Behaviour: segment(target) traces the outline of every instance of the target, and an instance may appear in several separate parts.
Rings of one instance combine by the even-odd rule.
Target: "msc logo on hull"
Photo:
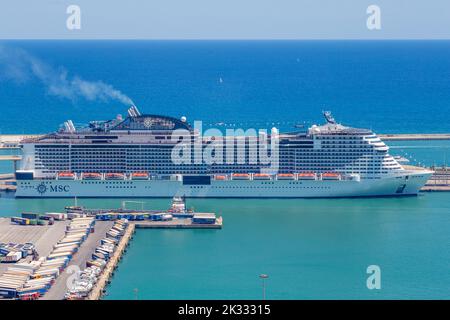
[[[42,182],[36,188],[37,192],[41,194],[42,195],[46,193],[47,192],[54,193],[58,193],[69,192],[70,190],[70,186],[68,185],[52,185],[48,186]]]

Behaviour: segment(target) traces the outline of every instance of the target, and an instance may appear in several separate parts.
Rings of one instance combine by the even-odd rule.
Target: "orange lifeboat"
[[[123,180],[125,179],[125,175],[122,173],[108,173],[105,175],[105,179],[108,180]]]
[[[322,180],[340,180],[340,174],[336,173],[323,173],[322,176]]]
[[[277,174],[277,180],[295,180],[295,175],[293,174]]]
[[[315,173],[299,173],[298,175],[298,179],[301,180],[316,180],[317,176]]]
[[[267,174],[257,173],[253,175],[253,179],[256,180],[269,180],[271,179],[271,175]]]
[[[58,173],[58,179],[61,180],[74,180],[75,178],[75,174],[72,172],[62,172]]]
[[[146,172],[134,172],[136,173],[132,173],[131,176],[132,180],[148,180],[149,178],[149,174]]]
[[[83,173],[82,175],[82,179],[85,180],[101,180],[102,176],[100,173]]]
[[[225,175],[215,175],[214,178],[215,180],[219,180],[222,181],[227,180],[227,176]]]
[[[237,174],[232,174],[233,181],[234,180],[250,180],[250,174],[246,174],[236,173]]]

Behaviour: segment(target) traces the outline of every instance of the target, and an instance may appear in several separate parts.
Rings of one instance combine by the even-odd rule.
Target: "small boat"
[[[293,174],[277,174],[277,180],[295,180],[295,175]]]
[[[131,174],[131,179],[134,180],[148,180],[149,178],[149,174],[146,172],[135,172]]]
[[[250,180],[250,174],[246,174],[236,173],[237,174],[232,174],[232,179],[235,180]]]
[[[254,180],[271,180],[271,175],[267,174],[266,174],[256,173],[258,174],[254,174],[253,177]]]
[[[106,173],[105,178],[107,180],[123,180],[125,179],[125,175],[122,173]]]
[[[215,175],[214,178],[214,180],[218,180],[222,181],[227,180],[227,176],[225,175]]]
[[[298,179],[301,180],[316,180],[317,176],[315,173],[299,173],[298,175]]]
[[[101,180],[102,176],[100,173],[83,173],[82,175],[82,179],[85,180]]]
[[[173,197],[171,208],[168,211],[172,213],[182,213],[186,212],[186,207],[185,198],[183,197],[175,197],[177,196]]]
[[[340,180],[340,174],[336,173],[323,173],[322,176],[322,180]]]
[[[57,174],[59,180],[74,180],[76,176],[75,177],[75,173],[71,172],[60,172],[59,174],[58,172],[58,176]]]

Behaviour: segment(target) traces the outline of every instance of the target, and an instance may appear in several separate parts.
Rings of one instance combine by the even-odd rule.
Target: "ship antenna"
[[[327,122],[328,123],[332,124],[336,124],[336,122],[330,111],[323,111],[323,114]]]

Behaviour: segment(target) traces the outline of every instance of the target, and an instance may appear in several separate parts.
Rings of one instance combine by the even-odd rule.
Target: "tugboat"
[[[181,197],[177,196],[173,197],[172,202],[170,209],[166,211],[174,216],[172,217],[185,218],[189,218],[193,216],[193,209],[186,209],[186,202],[185,197]]]

